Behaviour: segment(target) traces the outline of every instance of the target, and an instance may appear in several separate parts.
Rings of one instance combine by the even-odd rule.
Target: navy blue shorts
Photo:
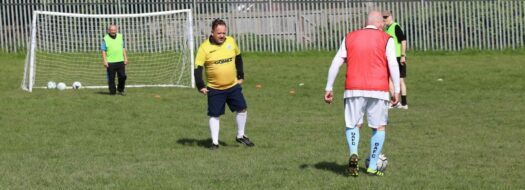
[[[208,96],[208,116],[213,117],[218,117],[224,114],[225,110],[225,104],[228,104],[228,106],[232,112],[236,112],[241,111],[247,108],[247,105],[244,97],[242,93],[242,87],[238,84],[226,90],[220,90],[208,88],[207,98]]]

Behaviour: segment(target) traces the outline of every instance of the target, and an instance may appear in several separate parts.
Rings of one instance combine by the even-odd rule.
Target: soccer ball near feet
[[[379,155],[379,159],[377,161],[377,169],[378,171],[382,171],[382,172],[386,170],[388,164],[388,160],[386,156],[384,154],[380,154],[382,155]],[[368,168],[370,160],[370,159],[369,155],[368,157],[365,161],[365,167]]]

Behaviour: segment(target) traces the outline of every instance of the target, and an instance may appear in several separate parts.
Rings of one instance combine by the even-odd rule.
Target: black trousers
[[[125,71],[125,66],[124,62],[117,62],[115,63],[108,63],[109,67],[107,69],[108,85],[110,93],[111,94],[116,94],[117,89],[120,92],[124,92],[125,86],[125,82],[127,78]],[[115,84],[115,75],[117,75],[118,79],[118,86],[116,89]]]

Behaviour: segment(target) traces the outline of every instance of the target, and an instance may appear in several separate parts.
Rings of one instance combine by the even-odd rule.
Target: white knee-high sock
[[[219,132],[220,122],[219,117],[210,117],[209,121],[209,125],[211,134],[212,142],[217,145],[219,144]]]
[[[244,136],[245,126],[247,118],[247,111],[243,112],[237,112],[236,116],[237,132],[237,138],[242,138]]]

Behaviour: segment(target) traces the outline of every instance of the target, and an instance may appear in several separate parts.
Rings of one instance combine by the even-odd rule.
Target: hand
[[[203,88],[198,91],[205,95],[207,95],[208,91],[208,89],[207,88]]]
[[[324,96],[324,100],[327,104],[331,104],[333,101],[333,91],[326,91]]]
[[[395,104],[399,103],[400,95],[400,93],[395,93],[391,100],[391,105],[397,105]]]
[[[404,56],[403,55],[400,59],[400,63],[403,65],[407,64],[406,63],[406,57]]]
[[[109,66],[107,61],[104,61],[103,64],[105,68],[108,68]]]
[[[124,61],[125,66],[126,65],[128,64],[128,60],[126,58]]]
[[[238,79],[238,84],[242,85],[243,81],[243,79]]]

